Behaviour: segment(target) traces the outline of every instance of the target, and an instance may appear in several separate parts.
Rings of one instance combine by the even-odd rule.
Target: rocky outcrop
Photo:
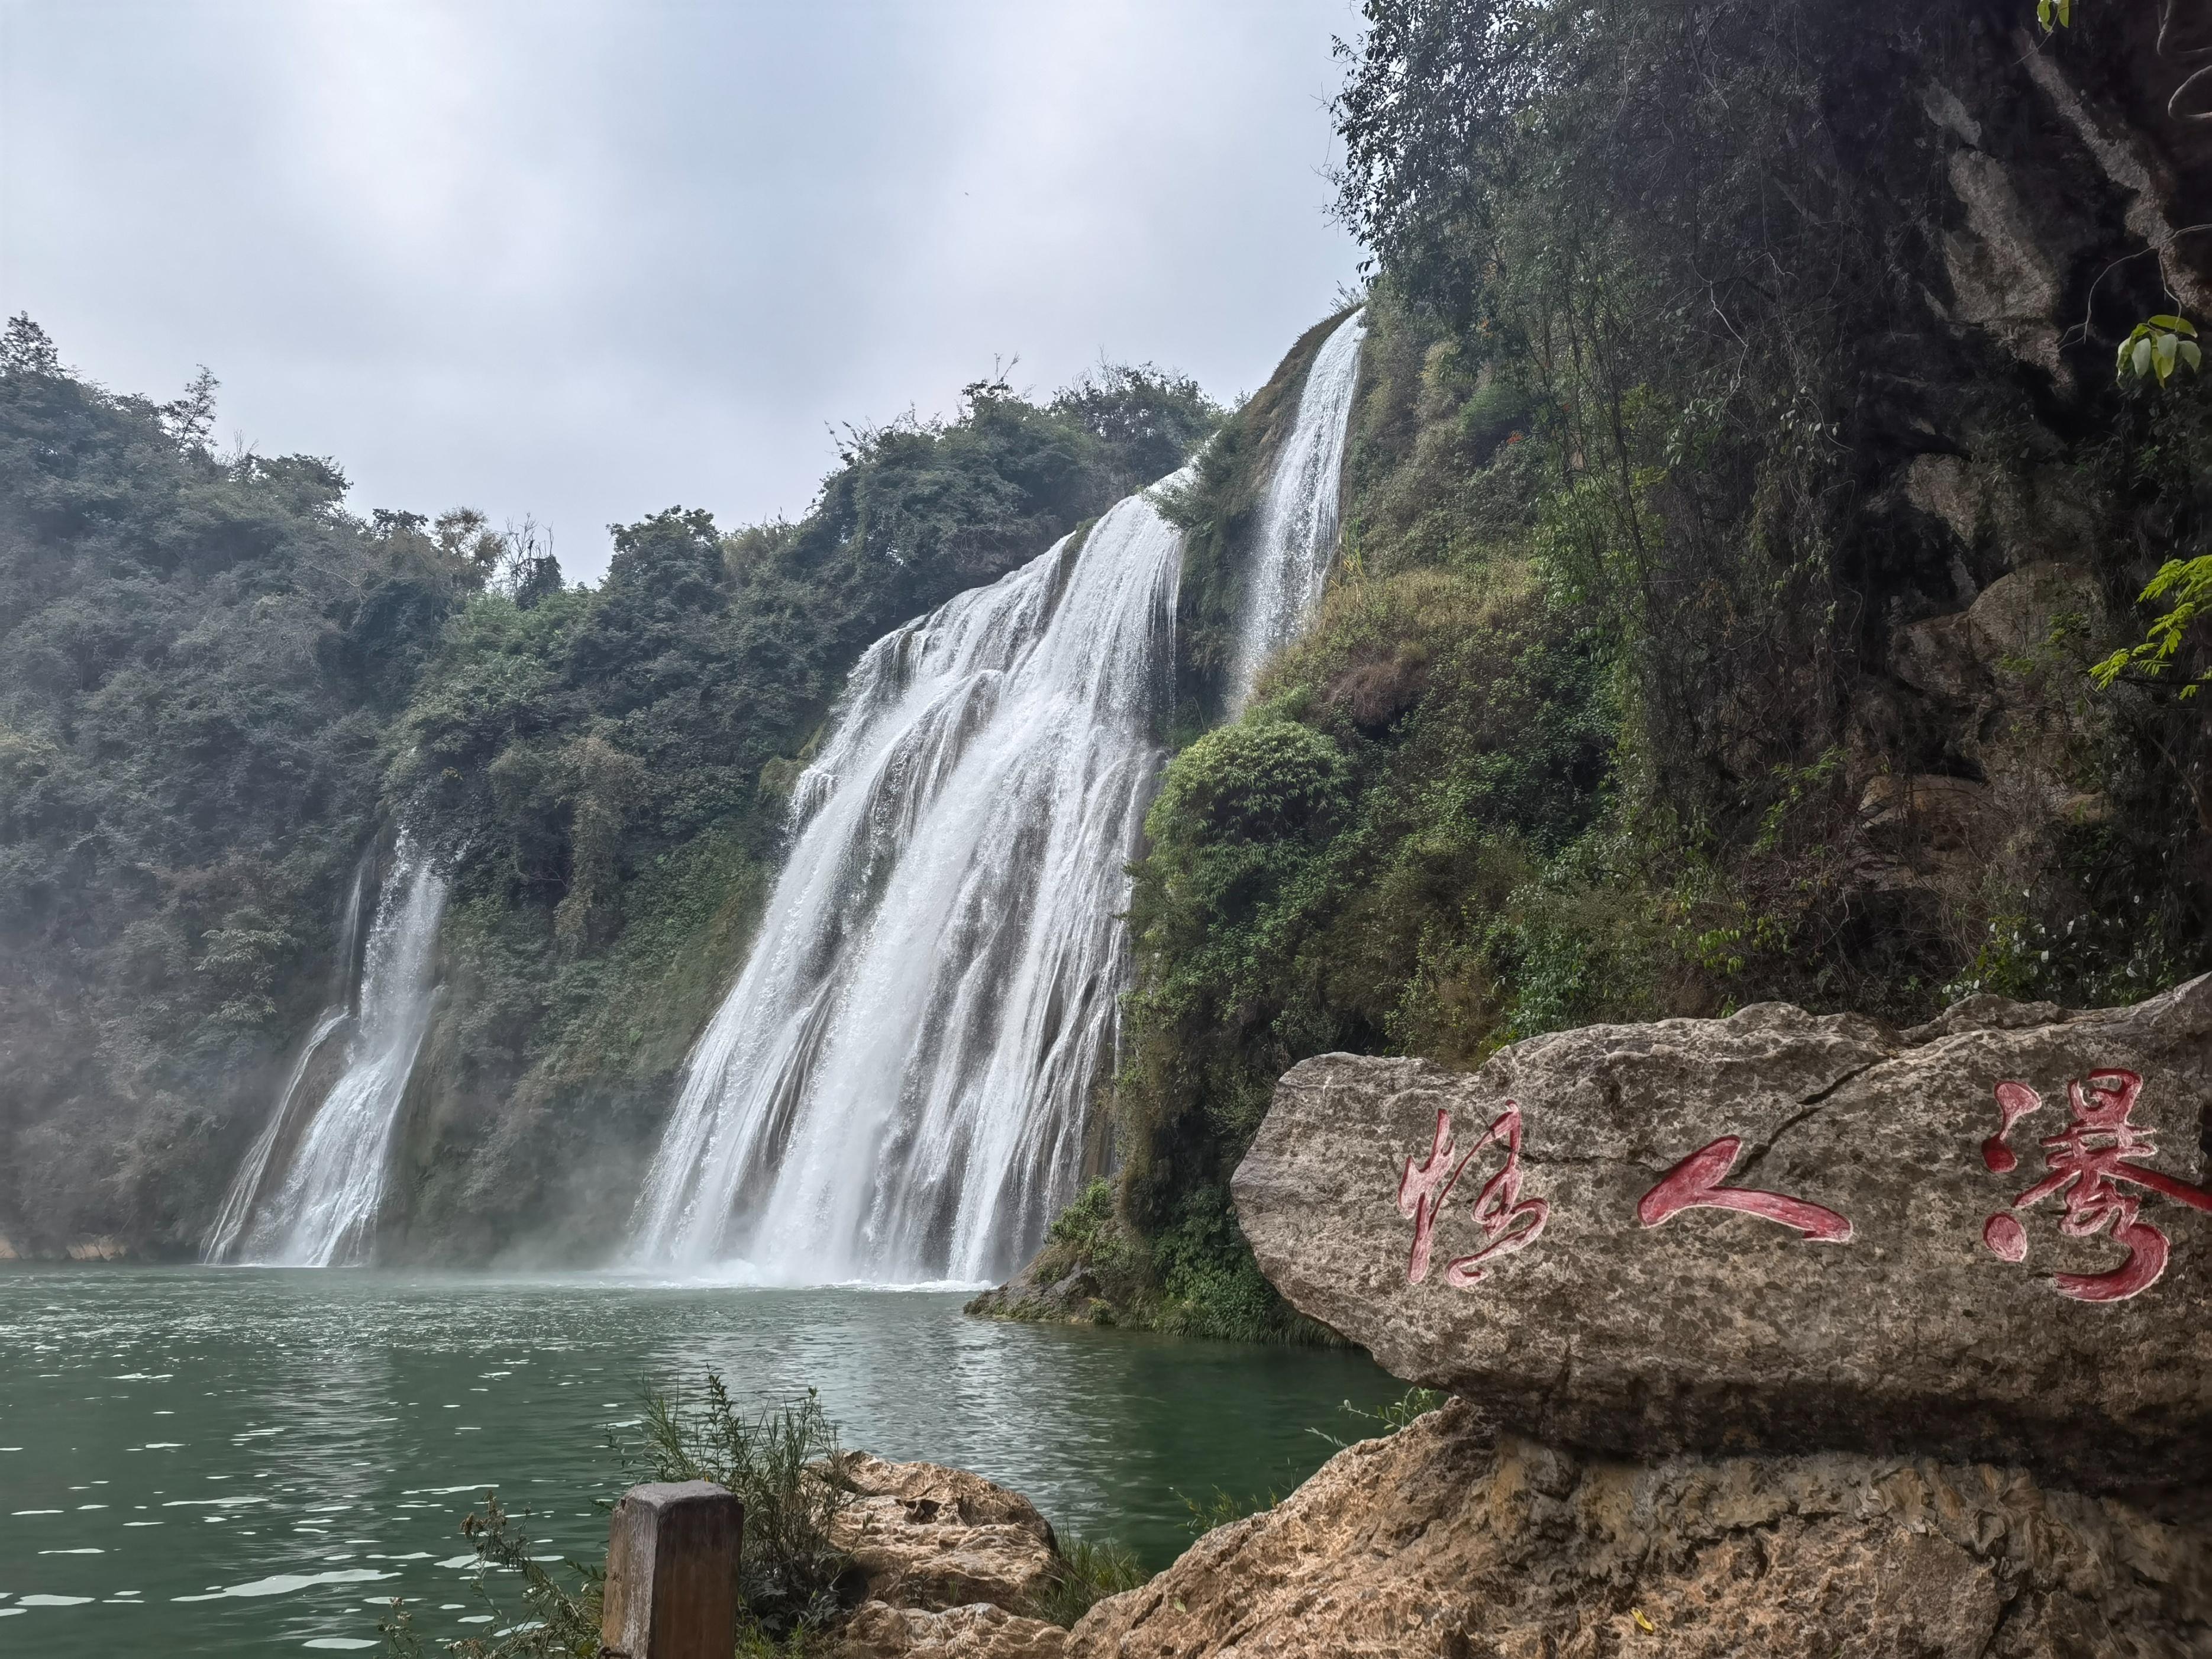
[[[2212,1194],[2206,1182],[2212,1099],[2212,975],[2131,1008],[2075,1012],[1981,997],[1902,1035],[1862,1019],[1765,1004],[1727,1018],[1587,1028],[1514,1043],[1470,1076],[1418,1061],[1322,1055],[1290,1071],[1233,1185],[1240,1218],[1262,1269],[1297,1309],[1367,1346],[1397,1376],[1470,1395],[1498,1425],[1535,1438],[1636,1457],[1820,1449],[2033,1463],[2092,1490],[2212,1480]]]
[[[1619,1463],[1492,1436],[1474,1401],[1462,1400],[1419,1419],[1393,1437],[1347,1448],[1276,1509],[1215,1530],[1148,1585],[1099,1603],[1068,1635],[1068,1659],[1206,1659],[1206,1656],[1389,1656],[1391,1659],[1583,1659],[1645,1653],[1675,1659],[1833,1659],[1838,1653],[1878,1659],[2172,1659],[2212,1653],[2212,1535],[2115,1501],[2047,1489],[2022,1470],[1839,1455]]]
[[[871,1601],[862,1605],[840,1629],[832,1651],[836,1659],[1062,1659],[1067,1633],[1057,1626],[1011,1613],[994,1605],[973,1604],[933,1612]]]
[[[1931,888],[1963,898],[1995,871],[2032,871],[2051,828],[2100,822],[2111,815],[2095,757],[2109,738],[2112,709],[2087,678],[2087,665],[2110,636],[2110,622],[2096,582],[2081,565],[2045,560],[2002,575],[1975,593],[1967,609],[1902,625],[1892,639],[1889,670],[1920,710],[1911,717],[1875,696],[1861,710],[1863,726],[1911,723],[1947,734],[1924,757],[1954,770],[1909,773],[1878,769],[1875,750],[1900,747],[1898,734],[1861,733],[1859,828],[1874,855],[1863,872],[1879,888]],[[1915,500],[1969,534],[1991,506],[1969,498],[1970,475],[1950,458],[1924,458],[1914,465]],[[2055,513],[2037,511],[2047,526]]]
[[[1120,1316],[1097,1274],[1085,1262],[1064,1263],[1050,1244],[1005,1285],[978,1293],[963,1309],[970,1316],[1005,1319],[1021,1322],[1109,1325],[1119,1322]]]
[[[899,1463],[855,1452],[837,1459],[836,1477],[857,1495],[832,1523],[832,1540],[866,1576],[866,1599],[838,1631],[840,1659],[893,1659],[909,1655],[937,1659],[1058,1659],[1064,1632],[1028,1614],[1054,1583],[1060,1559],[1052,1528],[1027,1498],[969,1473],[925,1462]]]

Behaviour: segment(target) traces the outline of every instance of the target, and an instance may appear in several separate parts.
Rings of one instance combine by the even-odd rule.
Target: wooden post
[[[737,1607],[737,1575],[743,1523],[743,1505],[730,1492],[707,1481],[642,1484],[629,1490],[613,1510],[603,1609],[601,1659],[730,1659],[734,1642]]]

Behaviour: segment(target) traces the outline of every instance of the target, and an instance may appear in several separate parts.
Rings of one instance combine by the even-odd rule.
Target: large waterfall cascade
[[[342,1002],[325,1013],[296,1060],[270,1119],[234,1179],[204,1256],[210,1261],[237,1260],[268,1265],[328,1266],[364,1255],[381,1200],[402,1099],[434,1006],[434,948],[447,892],[447,877],[402,833],[362,954],[356,1009]],[[341,1073],[302,1125],[306,1082],[319,1052],[337,1036],[346,1027]],[[280,1146],[295,1142],[279,1177],[273,1173]]]
[[[876,642],[853,672],[830,740],[793,789],[793,843],[741,975],[689,1058],[680,1094],[636,1207],[632,1256],[639,1265],[729,1265],[775,1282],[975,1280],[1008,1271],[1074,1193],[1088,1099],[1111,1059],[1127,966],[1126,872],[1164,759],[1159,734],[1172,697],[1175,607],[1182,542],[1146,491],[1121,501],[1089,532]],[[1256,665],[1296,633],[1334,556],[1338,477],[1363,325],[1357,313],[1334,331],[1314,362],[1271,481],[1236,660]]]

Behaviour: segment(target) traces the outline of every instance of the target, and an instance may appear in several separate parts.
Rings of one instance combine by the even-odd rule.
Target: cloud
[[[1355,270],[1356,250],[1327,216],[1332,36],[1358,24],[1345,0],[1190,3],[676,4],[320,0],[88,0],[69,6],[0,0],[0,305],[39,317],[76,366],[114,386],[166,396],[204,362],[224,381],[222,426],[267,451],[330,454],[354,478],[356,507],[472,505],[550,522],[572,574],[604,568],[606,526],[675,503],[710,507],[726,525],[803,511],[832,458],[827,424],[950,409],[963,383],[1018,353],[1017,383],[1048,390],[1105,355],[1178,366],[1224,397],[1255,386]]]

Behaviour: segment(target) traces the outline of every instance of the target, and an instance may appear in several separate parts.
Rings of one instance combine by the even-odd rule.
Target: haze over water
[[[1334,1449],[1310,1429],[1350,1441],[1367,1426],[1339,1409],[1346,1396],[1369,1411],[1402,1391],[1363,1354],[1211,1343],[963,1319],[952,1293],[661,1287],[610,1279],[487,1279],[356,1272],[22,1267],[0,1272],[0,1650],[76,1659],[137,1650],[173,1656],[376,1649],[378,1620],[394,1595],[408,1598],[425,1637],[485,1633],[500,1623],[471,1591],[472,1562],[457,1522],[491,1486],[510,1508],[539,1511],[527,1530],[540,1555],[597,1559],[626,1469],[605,1443],[635,1423],[641,1387],[695,1388],[711,1365],[742,1399],[817,1388],[849,1447],[969,1467],[1026,1492],[1064,1533],[1123,1538],[1157,1570],[1189,1541],[1182,1497],[1285,1493]]]

